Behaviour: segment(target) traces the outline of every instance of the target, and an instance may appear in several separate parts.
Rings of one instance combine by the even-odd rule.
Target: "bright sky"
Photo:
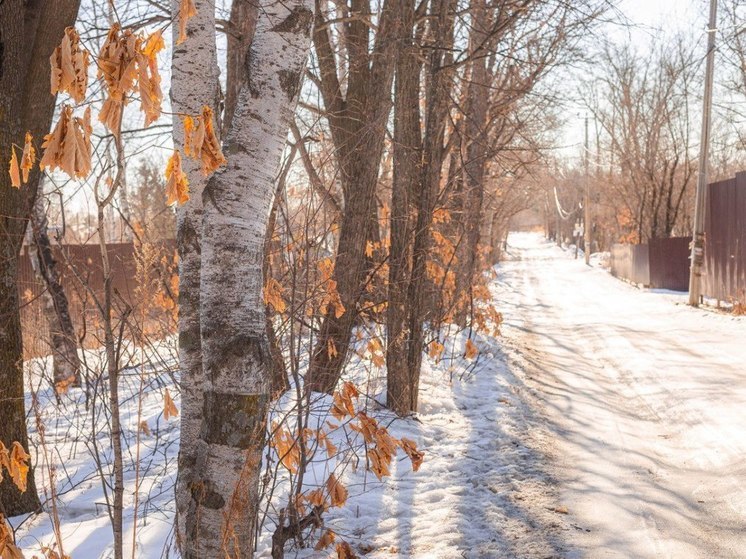
[[[704,33],[709,12],[709,0],[619,0],[617,4],[618,14],[617,19],[622,22],[626,21],[627,25],[616,23],[607,23],[606,33],[608,37],[621,43],[630,42],[642,51],[645,45],[664,36],[672,36],[681,31],[688,31],[695,40],[702,40],[703,55],[704,57]],[[566,124],[563,145],[561,153],[570,158],[581,157],[581,146],[583,139],[583,116],[585,112],[582,106],[568,108],[570,112],[577,112],[577,118],[569,118]]]

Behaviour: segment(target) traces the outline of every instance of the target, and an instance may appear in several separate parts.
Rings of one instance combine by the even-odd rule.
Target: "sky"
[[[704,55],[704,36],[709,10],[709,0],[618,0],[617,5],[618,13],[617,22],[606,23],[604,31],[607,37],[621,43],[629,42],[641,50],[662,37],[675,35],[678,31],[689,31],[695,39],[702,40],[703,57]],[[563,156],[570,158],[580,158],[582,154],[582,145],[584,134],[584,120],[585,110],[581,105],[568,107],[568,113],[577,113],[577,118],[567,118],[561,147],[558,152]]]

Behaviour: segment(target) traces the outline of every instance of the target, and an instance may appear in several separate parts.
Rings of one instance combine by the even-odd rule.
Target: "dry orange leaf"
[[[25,140],[24,147],[21,159],[21,169],[23,176],[23,181],[24,183],[28,182],[30,172],[36,160],[36,151],[32,143],[33,138],[30,132],[27,131],[25,135]]]
[[[413,471],[418,471],[423,461],[424,457],[424,453],[418,450],[415,442],[409,439],[402,437],[400,440],[400,446],[409,457],[411,461]]]
[[[19,442],[15,441],[12,446],[9,459],[9,468],[8,472],[14,483],[21,492],[25,492],[27,487],[27,477],[29,469],[30,454],[27,454]]]
[[[351,416],[355,416],[355,409],[352,400],[360,395],[355,385],[349,382],[345,382],[341,390],[335,392],[333,396],[333,402],[331,412],[339,421],[343,420],[347,415]]]
[[[187,34],[186,30],[188,21],[191,17],[195,16],[197,13],[193,0],[181,0],[179,11],[179,36],[176,42],[177,46],[187,39]]]
[[[159,52],[165,48],[165,41],[162,36],[163,30],[158,30],[149,36],[142,50],[142,54],[150,58],[156,56]]]
[[[127,102],[126,96],[135,89],[135,83],[138,77],[138,56],[143,39],[128,29],[120,33],[120,24],[114,24],[110,30],[98,56],[99,77],[103,77],[108,96],[104,102],[98,118],[113,134],[118,135],[120,131],[123,107]]]
[[[264,287],[264,299],[265,305],[270,305],[277,313],[283,313],[286,309],[286,304],[282,296],[283,294],[283,288],[279,281],[270,277]]]
[[[281,464],[292,473],[297,472],[301,459],[300,446],[295,439],[292,434],[288,429],[280,428],[281,429],[274,428],[274,434],[269,442],[275,449],[278,455]]]
[[[321,537],[314,548],[317,552],[318,551],[322,550],[328,547],[334,542],[336,537],[333,531],[329,530],[326,530]]]
[[[470,359],[474,359],[479,353],[476,345],[469,339],[467,339],[465,347],[465,358]]]
[[[307,493],[305,498],[307,502],[313,506],[318,507],[325,509],[327,508],[327,503],[325,498],[324,493],[320,487]]]
[[[342,542],[337,544],[336,548],[337,554],[337,559],[358,559],[357,555],[355,554],[350,545],[346,542]]]
[[[374,442],[376,433],[378,428],[378,422],[363,412],[358,412],[359,425],[351,425],[350,427],[354,430],[360,432],[363,436],[364,440],[367,444],[371,444]]]
[[[76,103],[81,103],[85,98],[88,82],[89,52],[80,46],[79,35],[73,27],[67,27],[62,41],[50,57],[51,75],[51,91],[53,95],[63,91],[67,91]]]
[[[336,348],[336,345],[333,339],[329,338],[327,342],[327,353],[328,357],[330,360],[337,356],[338,352]]]
[[[443,344],[435,340],[430,343],[428,353],[430,358],[436,360],[440,360],[445,348]]]
[[[40,162],[40,168],[60,169],[71,178],[84,178],[91,172],[91,147],[90,138],[92,131],[90,120],[90,108],[86,108],[83,119],[73,116],[73,110],[71,106],[65,104],[62,109],[60,118],[52,133],[46,135],[42,146],[44,152]]]
[[[5,559],[24,559],[24,556],[20,549],[15,544],[13,538],[12,533],[4,515],[0,512],[0,558]]]
[[[180,414],[176,406],[171,397],[169,390],[165,388],[164,401],[164,409],[163,414],[165,419],[168,420],[172,417],[176,417]]]
[[[0,484],[3,480],[3,469],[10,471],[10,454],[8,450],[0,440]]]
[[[317,439],[319,443],[324,445],[326,449],[327,455],[330,458],[334,456],[337,452],[337,448],[325,432],[321,430],[318,430],[317,435]]]
[[[185,155],[202,161],[202,172],[206,176],[225,164],[226,160],[223,154],[214,129],[214,115],[212,109],[207,106],[203,106],[202,113],[196,120],[196,126],[193,118],[189,116],[184,116],[185,142]]]
[[[151,431],[147,422],[148,421],[142,420],[139,425],[139,429],[142,434],[146,436],[151,436]]]
[[[166,204],[171,205],[175,203],[181,205],[189,200],[189,185],[186,173],[183,171],[182,166],[180,152],[176,149],[169,159],[166,167],[165,176],[167,180],[166,189],[166,193],[167,197]]]
[[[370,469],[377,477],[381,481],[383,477],[390,475],[390,464],[391,460],[380,452],[377,448],[368,449],[368,457],[370,461]]]
[[[14,146],[11,146],[11,157],[9,165],[9,173],[11,180],[11,186],[15,188],[20,188],[21,182],[20,170],[15,148]]]
[[[326,483],[326,487],[328,492],[332,507],[343,507],[348,497],[348,490],[339,482],[334,474],[331,474]]]
[[[149,47],[146,43],[145,49],[137,55],[138,63],[138,86],[140,94],[141,109],[145,114],[145,119],[144,126],[147,127],[160,117],[163,97],[161,86],[161,78],[158,70],[156,53],[160,49],[156,46]],[[148,45],[153,40],[157,45],[158,40],[151,37],[148,41]],[[146,49],[154,54],[148,55],[144,54]],[[164,42],[161,37],[160,42]]]

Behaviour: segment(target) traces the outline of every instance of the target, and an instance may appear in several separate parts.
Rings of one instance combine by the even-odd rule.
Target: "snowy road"
[[[541,403],[556,441],[555,451],[561,501],[568,509],[566,537],[571,557],[604,558],[719,558],[746,557],[746,320],[688,307],[676,296],[638,290],[611,277],[604,270],[588,268],[534,234],[513,234],[509,240],[510,260],[501,267],[497,301],[506,318],[504,333],[508,343],[522,353],[529,382]]]

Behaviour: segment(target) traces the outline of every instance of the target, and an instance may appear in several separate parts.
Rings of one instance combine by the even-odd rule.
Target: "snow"
[[[475,336],[480,355],[473,362],[462,357],[466,334],[449,332],[443,361],[424,360],[418,417],[399,420],[375,402],[382,400],[381,370],[376,370],[370,386],[372,396],[359,403],[395,436],[411,438],[426,455],[420,471],[413,473],[409,459],[400,452],[388,478],[381,482],[354,459],[339,476],[351,494],[344,507],[327,511],[324,522],[364,557],[467,558],[746,557],[746,435],[742,427],[746,422],[746,320],[686,306],[682,295],[640,290],[614,279],[600,267],[590,267],[535,234],[511,234],[507,256],[490,288],[505,319],[501,337]],[[131,556],[135,463],[141,464],[136,558],[173,557],[173,488],[178,450],[178,419],[163,419],[163,393],[167,387],[180,407],[173,369],[174,339],[156,348],[161,366],[146,372],[142,416],[153,433],[142,436],[139,462],[134,457],[140,373],[137,350],[131,350],[122,385],[123,413],[126,439],[125,556]],[[75,559],[110,558],[112,533],[93,456],[94,439],[105,464],[112,452],[105,420],[84,409],[82,393],[71,393],[59,409],[47,388],[39,390],[39,409],[45,425],[48,458],[55,465],[64,551]],[[28,557],[55,541],[49,515],[13,519],[19,543]],[[269,540],[286,485],[280,484],[268,510],[270,516],[259,541],[258,557],[270,557]],[[307,480],[322,485],[334,461],[314,462]],[[287,557],[314,558],[337,557],[333,550],[319,551],[288,549]],[[39,386],[43,362],[29,365],[29,382]],[[326,419],[329,398],[320,397],[314,405],[319,421]],[[365,364],[356,356],[347,372],[358,381]],[[36,447],[37,484],[44,487],[41,448]],[[356,434],[340,429],[334,443],[341,445],[345,437]],[[292,406],[292,393],[277,406]],[[32,440],[39,440],[31,414]]]
[[[581,528],[573,535],[574,556],[601,557],[746,557],[746,433],[743,428],[746,423],[746,323],[743,319],[685,306],[682,296],[637,289],[613,278],[601,270],[584,266],[536,236],[517,234],[508,239],[513,260],[503,267],[501,297],[506,318],[505,336],[521,346],[533,362],[525,370],[543,403],[555,439],[556,475],[562,487],[561,500],[569,507],[569,520]]]

